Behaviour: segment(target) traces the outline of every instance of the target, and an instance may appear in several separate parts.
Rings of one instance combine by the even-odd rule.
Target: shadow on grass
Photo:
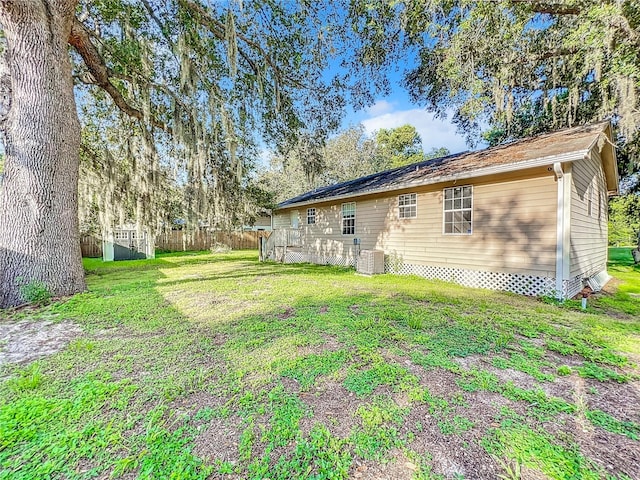
[[[489,465],[488,479],[497,477],[496,463],[478,444],[491,417],[454,383],[449,396],[430,394],[428,388],[439,389],[444,375],[461,369],[452,357],[475,359],[520,348],[524,333],[542,345],[548,337],[562,342],[570,328],[572,340],[600,342],[599,350],[620,332],[596,319],[581,326],[581,316],[515,296],[468,289],[411,277],[382,276],[370,278],[356,276],[348,269],[310,265],[259,264],[253,252],[233,252],[227,255],[168,255],[153,260],[121,262],[94,267],[99,273],[88,277],[91,291],[51,307],[48,312],[78,322],[85,327],[86,336],[59,354],[19,374],[20,383],[0,385],[0,439],[0,466],[12,478],[42,478],[55,475],[77,478],[105,475],[196,479],[232,472],[244,478],[288,478],[319,471],[340,479],[353,473],[352,462],[391,460],[393,449],[413,450],[412,465],[427,475],[431,466],[428,451],[412,444],[411,435],[419,437],[426,428],[449,451],[462,452],[462,470],[474,472],[478,462]],[[228,301],[227,310],[201,306],[198,313],[210,321],[196,321],[168,295],[180,285],[195,299],[211,294],[232,300],[240,295],[260,305],[260,312],[236,315],[234,302]],[[334,421],[354,426],[346,439],[329,434],[333,424],[319,424],[303,432],[304,419],[313,419],[322,408],[335,410]],[[321,384],[335,386],[340,401],[322,406]],[[223,445],[230,437],[228,451],[214,450],[204,461],[193,454],[203,451],[203,444]],[[527,409],[547,398],[511,388],[510,394],[525,397]],[[420,425],[405,423],[415,405],[422,405]],[[560,316],[572,325],[565,330],[549,323]],[[310,393],[284,386],[287,380],[306,386]],[[433,381],[428,387],[419,383],[417,371]],[[193,291],[194,282],[203,282],[204,291]],[[541,347],[527,346],[537,356]],[[616,459],[605,458],[620,471]],[[472,449],[476,460],[463,455]],[[579,457],[580,468],[591,468]],[[411,364],[415,357],[425,364]],[[308,407],[316,399],[317,410]]]
[[[633,267],[636,271],[640,272],[640,264],[635,264],[633,258],[632,253],[632,248],[628,247],[610,247],[608,250],[608,267],[628,266]]]

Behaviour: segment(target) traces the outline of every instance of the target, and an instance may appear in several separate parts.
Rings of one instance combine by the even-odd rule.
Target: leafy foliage
[[[206,4],[189,0],[127,2],[123,0],[82,1],[79,28],[82,45],[76,40],[75,71],[83,130],[82,212],[97,205],[102,229],[133,218],[155,231],[168,226],[178,213],[192,229],[203,223],[224,228],[245,222],[246,214],[265,204],[253,194],[257,188],[249,179],[263,142],[283,152],[298,144],[307,148],[307,159],[311,165],[328,134],[337,128],[344,104],[342,89],[324,72],[331,50],[327,15],[320,15],[324,5],[262,2],[217,2]],[[88,56],[83,48],[89,45],[96,55]]]
[[[638,113],[640,60],[639,5],[633,0],[618,1],[570,0],[565,2],[506,0],[487,2],[472,0],[459,0],[444,2],[402,2],[372,4],[365,0],[351,2],[352,27],[357,37],[357,59],[367,73],[394,65],[400,55],[415,54],[415,67],[405,74],[405,83],[413,100],[439,115],[453,114],[453,119],[473,143],[486,122],[491,126],[486,138],[492,144],[536,133],[611,117],[618,128],[620,145],[637,145],[640,122]],[[638,150],[634,147],[621,158],[621,172],[632,174],[640,165]],[[384,79],[374,77],[383,91],[386,85]]]
[[[609,201],[609,243],[612,245],[625,245],[629,246],[638,244],[640,232],[640,195],[631,193],[626,195],[613,198]]]
[[[376,139],[378,149],[377,156],[378,154],[379,171],[402,166],[423,160],[424,156],[422,149],[422,141],[415,127],[407,124],[396,128],[384,129],[377,130]]]
[[[448,150],[443,147],[431,150],[427,155],[422,150],[421,140],[415,128],[409,125],[388,129],[381,129],[368,137],[362,124],[347,129],[329,139],[321,150],[315,166],[309,164],[309,153],[303,145],[298,145],[285,154],[271,156],[269,165],[257,177],[258,182],[266,191],[271,192],[278,201],[283,201],[308,191],[325,186],[346,181],[388,169],[424,160],[448,155]]]

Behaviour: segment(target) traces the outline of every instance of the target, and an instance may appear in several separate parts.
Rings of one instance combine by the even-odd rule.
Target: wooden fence
[[[155,242],[157,251],[190,251],[207,250],[216,244],[223,244],[228,246],[235,250],[242,249],[258,249],[258,237],[261,232],[256,231],[220,232],[197,232],[171,231],[157,236]],[[102,257],[102,239],[91,236],[81,236],[81,248],[83,257]]]

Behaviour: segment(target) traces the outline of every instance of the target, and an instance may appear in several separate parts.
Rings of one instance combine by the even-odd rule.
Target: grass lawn
[[[343,268],[305,265],[259,264],[256,252],[239,251],[226,254],[167,254],[154,260],[109,263],[86,259],[89,292],[39,309],[0,313],[0,326],[35,324],[42,331],[58,326],[57,338],[68,334],[70,342],[57,353],[29,363],[0,365],[0,479],[147,478],[151,479],[242,478],[543,479],[640,479],[640,296],[640,269],[632,263],[628,249],[612,249],[610,271],[617,279],[613,287],[591,299],[586,313],[572,300],[564,304],[407,277],[387,275],[363,277]]]

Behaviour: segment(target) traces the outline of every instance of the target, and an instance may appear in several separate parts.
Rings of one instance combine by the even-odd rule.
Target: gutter
[[[280,210],[304,206],[313,204],[330,202],[405,189],[413,187],[423,186],[452,181],[462,180],[528,169],[542,166],[546,166],[550,164],[572,162],[582,160],[588,156],[590,149],[556,155],[538,158],[521,162],[488,167],[479,169],[467,173],[434,177],[419,181],[399,183],[385,187],[360,192],[317,198],[284,205],[280,205],[275,209]]]

